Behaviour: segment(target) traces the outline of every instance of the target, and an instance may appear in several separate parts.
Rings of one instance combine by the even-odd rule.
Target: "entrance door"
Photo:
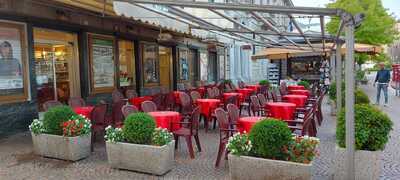
[[[39,110],[42,111],[43,103],[49,100],[57,100],[63,103],[67,103],[69,97],[73,96],[80,97],[79,76],[79,63],[77,53],[77,46],[76,44],[77,38],[76,34],[44,29],[34,28],[34,41],[35,59],[36,77],[37,85]]]
[[[171,64],[172,59],[171,55],[172,49],[170,48],[160,46],[159,49],[160,70],[160,84],[162,87],[166,87],[169,90],[171,90],[171,84],[172,78],[171,79],[172,62]]]

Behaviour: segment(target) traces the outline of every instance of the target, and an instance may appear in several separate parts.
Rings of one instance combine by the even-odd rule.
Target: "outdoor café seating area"
[[[128,90],[124,93],[115,89],[112,94],[112,102],[108,104],[101,100],[98,104],[90,105],[80,98],[70,98],[68,104],[75,112],[88,118],[92,124],[92,131],[91,146],[96,145],[95,141],[104,141],[103,137],[107,126],[124,127],[124,120],[130,115],[139,112],[144,112],[153,117],[157,127],[165,129],[172,133],[175,141],[175,149],[179,146],[180,140],[184,140],[191,160],[196,158],[195,148],[201,152],[202,139],[200,139],[199,132],[209,133],[210,130],[219,131],[219,142],[214,145],[218,150],[215,156],[215,167],[219,167],[221,161],[226,155],[228,139],[236,133],[247,133],[251,132],[253,125],[266,118],[273,118],[286,122],[292,133],[301,136],[316,136],[318,127],[323,120],[321,109],[321,105],[326,89],[318,84],[311,84],[309,88],[299,85],[287,85],[283,83],[278,87],[269,87],[269,85],[247,84],[240,82],[237,86],[230,82],[225,82],[177,91],[161,93],[150,96],[138,96],[134,90]],[[43,109],[47,110],[51,108],[62,104],[56,101],[49,101],[43,104]]]

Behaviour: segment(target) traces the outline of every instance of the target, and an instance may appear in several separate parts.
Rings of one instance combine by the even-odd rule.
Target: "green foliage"
[[[158,146],[162,146],[171,142],[173,138],[173,134],[168,131],[167,129],[158,128],[157,127],[153,133],[152,140],[152,144]]]
[[[43,128],[43,122],[37,119],[34,119],[32,123],[29,126],[30,131],[35,134],[39,134],[43,133],[44,129]]]
[[[105,128],[105,135],[104,137],[107,142],[115,143],[118,142],[122,142],[124,139],[123,135],[122,130],[121,128],[115,128],[111,126],[109,126]]]
[[[293,139],[294,139],[289,146],[288,150],[289,156],[289,161],[308,164],[318,155],[317,147],[319,143],[320,142],[318,138],[306,136],[303,137],[299,136],[294,136]]]
[[[303,86],[307,89],[311,88],[310,87],[310,83],[307,81],[303,80],[297,83],[298,85]]]
[[[146,113],[138,112],[140,113],[135,113],[128,116],[124,122],[124,125],[122,131],[124,138],[128,141],[126,142],[137,144],[150,144],[152,139],[153,134],[155,130],[156,125],[154,120],[151,116]]]
[[[393,124],[388,116],[378,109],[370,105],[364,104],[355,104],[355,142],[357,150],[365,150],[372,151],[383,150],[385,146],[389,139],[389,135],[392,128]],[[345,147],[345,109],[341,109],[343,110],[340,112],[337,124],[336,135],[337,142],[340,147]]]
[[[329,88],[328,93],[331,100],[336,101],[336,82],[332,82]],[[345,83],[346,82],[342,81],[341,88],[341,89],[343,93],[345,89]]]
[[[267,85],[267,86],[271,83],[267,80],[260,80],[259,83],[259,85]]]
[[[361,65],[367,62],[370,58],[370,56],[368,54],[364,53],[355,53],[355,57],[354,57],[356,62],[357,62],[358,65]]]
[[[292,134],[286,123],[282,121],[274,119],[266,119],[257,123],[253,126],[251,131],[249,135],[249,138],[251,142],[253,147],[252,152],[255,156],[265,158],[282,160],[286,160],[288,156],[287,149],[289,145],[292,140]]]
[[[230,137],[228,141],[227,148],[231,154],[239,156],[242,155],[249,155],[249,152],[250,154],[252,148],[252,144],[249,138],[248,134],[244,133],[244,134],[237,133]]]
[[[344,10],[354,15],[358,13],[364,13],[365,18],[360,27],[356,28],[355,36],[356,42],[376,45],[389,44],[393,43],[394,40],[398,38],[398,33],[395,28],[395,19],[387,13],[386,9],[383,6],[381,0],[336,0],[338,1],[328,4],[328,8],[339,8]],[[337,17],[333,17],[331,21],[327,25],[327,31],[331,34],[337,34],[340,19]]]
[[[361,70],[357,70],[356,75],[356,77],[355,77],[357,81],[361,81],[366,79],[365,75],[365,71]]]
[[[369,104],[370,102],[368,95],[367,95],[360,89],[356,89],[354,93],[355,93],[355,104]],[[330,99],[336,102],[336,82],[333,82],[330,86],[328,92]],[[346,106],[345,105],[345,99],[346,101],[345,94],[345,84],[342,80],[341,90],[342,98],[342,107]]]
[[[58,135],[62,135],[63,133],[63,129],[62,127],[63,123],[71,119],[72,115],[73,116],[77,114],[72,110],[72,108],[68,106],[55,106],[57,107],[50,108],[44,115],[43,124],[44,132],[50,134]]]
[[[370,100],[367,94],[363,91],[359,89],[356,89],[355,94],[355,104],[369,104],[370,102]]]

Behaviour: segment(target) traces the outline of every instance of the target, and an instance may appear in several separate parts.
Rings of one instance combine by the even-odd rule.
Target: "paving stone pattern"
[[[190,159],[186,146],[185,141],[181,140],[179,148],[176,152],[176,167],[170,172],[163,176],[156,176],[123,170],[112,169],[108,166],[104,143],[99,143],[95,144],[95,152],[88,158],[74,163],[70,162],[40,157],[33,154],[31,138],[29,133],[22,133],[6,138],[0,139],[0,180],[45,179],[105,179],[205,179],[209,180],[216,179],[220,180],[229,179],[229,172],[227,161],[222,161],[220,169],[214,167],[217,152],[218,138],[218,131],[212,130],[207,133],[202,129],[200,134],[200,138],[203,152],[195,154],[195,159]],[[329,107],[325,102],[323,107],[324,115],[324,121],[322,125],[319,129],[318,136],[321,140],[320,151],[320,156],[313,163],[313,179],[332,179],[334,163],[335,139],[335,118],[329,115]],[[391,139],[384,152],[383,160],[384,160],[381,179],[400,179],[400,144],[399,140],[400,134],[400,112],[398,107],[400,107],[400,99],[391,92],[390,107],[381,108],[393,119],[395,126],[391,136]],[[370,85],[361,87],[370,95],[372,101],[375,91]]]

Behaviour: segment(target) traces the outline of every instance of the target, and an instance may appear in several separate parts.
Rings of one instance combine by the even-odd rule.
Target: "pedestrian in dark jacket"
[[[385,98],[385,102],[384,106],[387,106],[388,102],[388,87],[390,80],[390,71],[386,69],[384,63],[380,63],[379,65],[380,69],[377,73],[374,83],[374,87],[376,83],[377,85],[377,89],[376,104],[379,105],[380,99],[381,91],[383,91]]]

